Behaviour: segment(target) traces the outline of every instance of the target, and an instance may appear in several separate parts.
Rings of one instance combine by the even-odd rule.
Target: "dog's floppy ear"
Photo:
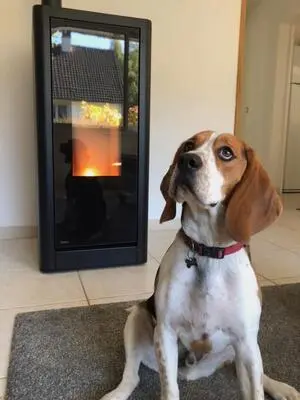
[[[253,149],[245,144],[245,153],[247,161],[247,167],[240,182],[236,186],[230,196],[227,205],[225,220],[227,229],[234,240],[244,243],[248,243],[252,235],[261,231],[273,223],[280,215],[282,211],[282,203],[280,198],[275,189],[271,183],[267,173],[258,160]]]
[[[166,222],[175,218],[176,214],[176,204],[175,200],[170,197],[169,192],[170,181],[175,167],[181,154],[185,151],[185,149],[187,142],[185,142],[180,145],[175,154],[173,161],[163,178],[160,187],[161,192],[164,198],[166,203],[160,218],[160,223]]]

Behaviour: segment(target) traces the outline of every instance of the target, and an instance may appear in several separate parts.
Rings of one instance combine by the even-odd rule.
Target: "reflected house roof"
[[[123,72],[113,50],[105,50],[73,46],[71,51],[65,52],[60,51],[53,52],[52,61],[53,97],[57,99],[80,101],[108,103],[118,104],[123,103]]]

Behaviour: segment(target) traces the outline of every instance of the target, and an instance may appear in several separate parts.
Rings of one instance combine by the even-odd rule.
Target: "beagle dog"
[[[270,378],[264,374],[262,359],[258,342],[258,335],[261,312],[261,295],[257,280],[245,247],[252,236],[266,228],[278,218],[282,210],[282,203],[267,174],[258,160],[253,149],[231,134],[217,134],[211,131],[196,134],[181,144],[168,171],[162,181],[161,188],[166,204],[161,217],[161,223],[173,219],[176,214],[176,202],[182,204],[181,228],[162,260],[155,281],[154,296],[131,309],[124,330],[126,362],[122,380],[116,389],[104,396],[102,400],[127,400],[139,382],[139,367],[141,363],[158,372],[160,376],[162,400],[179,400],[178,378],[193,380],[208,376],[228,362],[234,362],[242,394],[244,400],[263,400],[265,391],[275,400],[300,400],[300,395],[294,388]],[[179,351],[183,348],[186,354],[184,367],[178,368]]]

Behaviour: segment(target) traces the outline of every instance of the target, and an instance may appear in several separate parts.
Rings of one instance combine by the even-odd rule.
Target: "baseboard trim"
[[[33,238],[37,237],[37,226],[9,226],[1,227],[0,225],[0,240],[13,239],[18,239]],[[160,224],[158,219],[152,219],[148,220],[148,229],[150,230],[156,231],[161,230],[176,230],[180,228],[180,219],[176,219],[166,223]]]
[[[29,238],[33,238],[37,236],[37,227],[35,226],[6,226],[4,227],[0,227],[0,239],[4,240],[5,239],[18,239]]]

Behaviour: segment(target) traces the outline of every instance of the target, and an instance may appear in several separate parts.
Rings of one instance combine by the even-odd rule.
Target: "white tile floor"
[[[107,269],[46,275],[39,273],[37,265],[36,241],[32,239],[16,240],[0,240],[0,399],[3,394],[6,380],[8,358],[14,317],[18,313],[36,310],[67,307],[86,306],[90,304],[94,304],[144,298],[151,293],[155,274],[160,260],[174,237],[175,230],[149,231],[149,258],[146,266]],[[252,254],[255,267],[262,285],[272,285],[286,283],[300,282],[300,211],[296,211],[296,207],[300,207],[300,195],[289,195],[284,198],[285,210],[280,220],[270,228],[252,239]]]

